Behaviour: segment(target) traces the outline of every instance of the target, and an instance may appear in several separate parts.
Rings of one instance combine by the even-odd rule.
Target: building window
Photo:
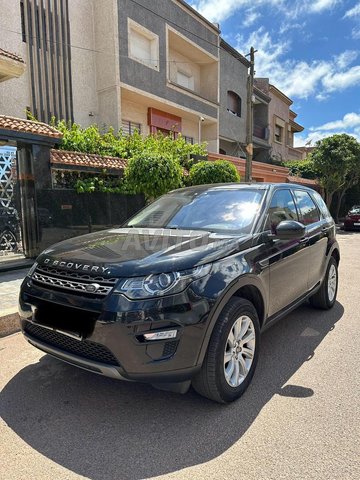
[[[139,123],[133,122],[126,120],[122,120],[122,131],[124,135],[131,135],[136,131],[141,134],[141,124]]]
[[[274,137],[276,142],[282,143],[283,139],[283,127],[279,126],[280,125],[275,125]]]
[[[189,136],[183,136],[184,140],[188,143],[190,144],[194,144],[194,138]]]
[[[288,143],[287,143],[289,147],[293,147],[293,133],[292,131],[288,131]]]
[[[177,84],[183,87],[194,91],[195,87],[194,81],[194,77],[183,72],[179,71],[177,71]]]
[[[159,70],[159,37],[154,33],[129,19],[128,27],[129,57],[154,69]]]
[[[25,16],[24,5],[24,1],[22,0],[20,3],[21,22],[22,37],[22,41],[26,43],[26,38],[25,21]]]
[[[228,91],[227,94],[227,111],[239,117],[241,117],[241,99],[239,95],[232,91]]]

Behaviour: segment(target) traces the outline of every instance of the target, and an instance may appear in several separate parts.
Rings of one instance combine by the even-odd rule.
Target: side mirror
[[[301,223],[296,221],[291,220],[287,220],[281,222],[277,225],[274,237],[283,240],[298,240],[304,237],[306,230],[305,226]]]

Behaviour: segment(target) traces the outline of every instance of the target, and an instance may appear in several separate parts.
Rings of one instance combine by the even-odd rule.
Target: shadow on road
[[[13,281],[20,280],[24,279],[30,267],[26,269],[17,270],[8,272],[4,272],[0,273],[0,285],[4,283],[5,284],[8,282]]]
[[[319,344],[341,318],[344,310],[341,304],[337,303],[330,312],[316,311],[305,305],[264,333],[257,372],[249,389],[239,401],[227,406],[221,406],[198,396],[192,391],[183,396],[158,391],[146,385],[119,382],[77,369],[45,355],[38,363],[30,365],[18,373],[5,387],[0,398],[0,413],[10,428],[33,448],[55,462],[80,475],[96,480],[120,478],[125,479],[137,479],[164,474],[208,461],[220,455],[242,437],[265,405],[275,395],[302,398],[317,394],[305,385],[285,385],[304,362],[311,361]]]
[[[347,236],[360,235],[360,230],[346,230],[340,229],[336,231],[336,235],[343,236]]]

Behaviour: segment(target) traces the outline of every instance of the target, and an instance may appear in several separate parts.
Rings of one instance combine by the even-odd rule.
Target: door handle
[[[308,237],[303,237],[305,238],[300,239],[300,244],[306,244],[304,243],[308,242]]]

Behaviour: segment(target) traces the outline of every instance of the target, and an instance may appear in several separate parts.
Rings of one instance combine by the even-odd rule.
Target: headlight
[[[36,263],[35,261],[34,263],[30,269],[27,274],[28,277],[31,277],[38,265],[37,261]]]
[[[146,277],[137,277],[121,280],[115,289],[115,292],[124,294],[131,299],[142,299],[162,296],[164,295],[177,293],[183,290],[193,281],[207,275],[211,269],[211,264],[207,265],[199,266],[193,269],[180,272],[163,273],[159,274],[153,274]]]

